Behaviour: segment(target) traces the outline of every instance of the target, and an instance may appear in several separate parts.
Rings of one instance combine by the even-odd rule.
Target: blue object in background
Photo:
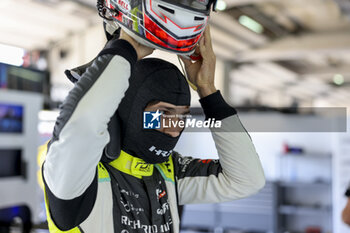
[[[23,131],[23,106],[19,105],[15,105],[3,103],[0,103],[0,133],[22,133]]]

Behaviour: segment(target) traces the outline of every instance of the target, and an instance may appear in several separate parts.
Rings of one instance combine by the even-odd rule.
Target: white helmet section
[[[158,0],[146,0],[146,11],[149,16],[156,20],[158,24],[164,28],[172,34],[178,38],[183,38],[187,39],[189,38],[193,38],[204,30],[207,23],[208,17],[207,15],[186,9],[169,3],[164,1]]]

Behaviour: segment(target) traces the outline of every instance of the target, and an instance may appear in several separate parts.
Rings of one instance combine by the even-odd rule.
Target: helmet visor
[[[164,1],[170,4],[171,4],[185,8],[191,10],[203,13],[207,15],[209,15],[210,14],[211,6],[217,0],[162,0]]]

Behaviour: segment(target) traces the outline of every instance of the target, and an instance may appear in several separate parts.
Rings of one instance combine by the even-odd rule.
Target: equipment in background
[[[38,93],[9,90],[0,89],[0,188],[1,197],[0,200],[0,216],[17,217],[22,218],[22,223],[28,226],[32,223],[38,223],[43,219],[39,219],[40,213],[40,198],[39,194],[41,194],[37,181],[36,173],[38,168],[36,157],[39,140],[38,127],[38,112],[42,109],[43,101],[43,96]],[[0,223],[7,224],[6,220],[13,221],[9,218],[0,218]]]

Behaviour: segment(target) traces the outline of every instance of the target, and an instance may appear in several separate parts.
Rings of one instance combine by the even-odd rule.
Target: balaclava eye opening
[[[168,135],[154,129],[143,129],[143,112],[147,105],[152,101],[160,101],[179,106],[190,106],[190,93],[187,81],[183,75],[176,66],[163,60],[152,58],[139,60],[135,65],[129,81],[129,87],[126,92],[124,97],[121,102],[115,115],[113,118],[117,118],[120,125],[121,149],[134,156],[142,159],[148,163],[161,163],[168,160],[179,138]],[[113,140],[113,135],[110,139]]]

